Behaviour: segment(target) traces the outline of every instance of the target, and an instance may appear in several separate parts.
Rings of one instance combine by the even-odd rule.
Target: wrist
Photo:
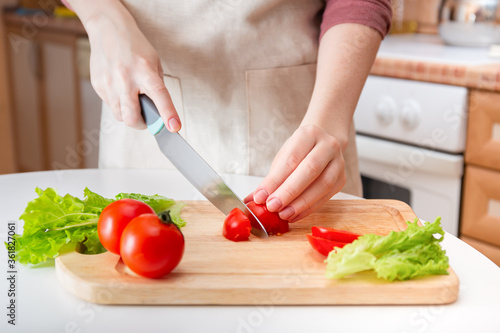
[[[319,128],[329,135],[335,138],[338,142],[340,146],[342,152],[345,152],[349,142],[349,135],[348,131],[338,130],[333,130],[329,128],[325,128],[324,124],[312,123],[307,122],[301,124],[300,127],[311,126],[313,126]]]
[[[133,18],[121,2],[120,0],[100,0],[91,2],[88,0],[66,0],[68,4],[72,7],[74,11],[78,16],[88,34],[101,33],[105,30],[107,25],[111,22],[116,26],[130,24],[130,21],[134,22]]]
[[[300,125],[301,126],[316,126],[335,138],[339,142],[342,152],[344,152],[349,142],[349,131],[351,126],[352,118],[350,114],[347,115],[341,112],[335,112],[334,110],[330,110],[327,112],[308,110]]]

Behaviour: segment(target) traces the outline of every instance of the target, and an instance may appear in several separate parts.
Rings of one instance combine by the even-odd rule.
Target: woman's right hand
[[[127,125],[135,128],[142,129],[146,127],[140,112],[138,95],[142,93],[147,95],[153,100],[169,130],[176,133],[181,127],[181,123],[168,91],[163,81],[163,72],[160,60],[156,51],[140,30],[132,16],[119,0],[103,0],[96,2],[91,6],[76,0],[68,1],[82,21],[88,34],[91,47],[90,68],[91,82],[95,90],[104,102],[109,106],[117,120],[122,121]]]

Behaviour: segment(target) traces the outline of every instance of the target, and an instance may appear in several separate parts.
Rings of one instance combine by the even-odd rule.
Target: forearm
[[[348,134],[354,112],[361,92],[372,65],[381,42],[381,35],[375,30],[359,24],[346,23],[337,25],[329,29],[321,39],[318,56],[316,79],[312,97],[306,114],[301,125],[315,125],[320,127],[339,141],[344,152],[348,143]]]
[[[102,33],[101,29],[105,29],[105,25],[111,23],[115,27],[119,26],[126,27],[132,24],[135,25],[135,21],[132,16],[120,0],[95,0],[91,1],[87,0],[65,0],[70,5],[72,9],[78,16],[85,28],[88,34],[91,35],[95,33]]]

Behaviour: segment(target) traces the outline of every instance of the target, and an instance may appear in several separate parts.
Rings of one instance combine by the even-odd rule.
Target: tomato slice
[[[265,204],[257,204],[253,201],[251,201],[246,204],[249,210],[251,210],[263,225],[269,235],[280,235],[285,233],[289,231],[289,224],[287,220],[282,220],[277,212],[269,212]],[[260,229],[254,217],[249,213],[247,216],[253,226]]]
[[[328,240],[340,242],[345,243],[350,243],[357,239],[360,235],[353,233],[348,231],[325,227],[313,226],[312,229],[312,235],[316,237]]]
[[[340,248],[344,247],[347,243],[329,240],[313,236],[314,235],[306,235],[311,246],[318,252],[325,256],[329,256],[327,255],[336,247]]]
[[[250,236],[251,230],[251,225],[250,221],[246,215],[238,208],[234,208],[227,216],[224,222],[223,229],[223,236],[228,239],[235,242],[248,240]]]

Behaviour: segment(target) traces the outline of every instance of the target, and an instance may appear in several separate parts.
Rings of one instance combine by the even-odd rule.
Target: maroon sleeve
[[[391,0],[326,0],[326,4],[321,25],[320,40],[326,31],[335,25],[343,23],[356,23],[371,27],[379,32],[383,39],[388,32],[390,27],[392,16]]]

